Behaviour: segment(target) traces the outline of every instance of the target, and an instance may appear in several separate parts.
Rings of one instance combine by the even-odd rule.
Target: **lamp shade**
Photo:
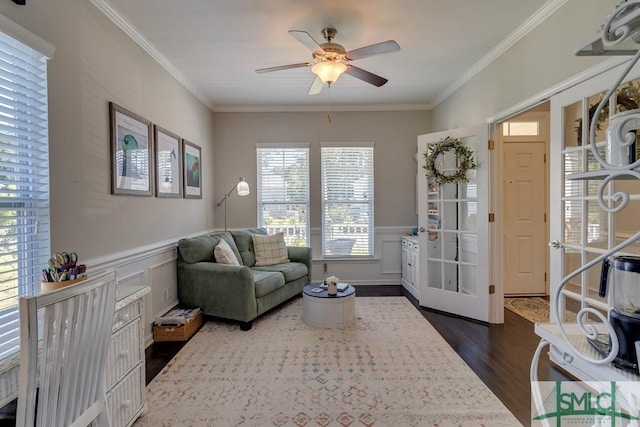
[[[338,79],[340,75],[346,71],[347,67],[344,63],[336,61],[326,61],[317,63],[312,66],[312,72],[316,74],[324,83],[328,84],[332,84]]]
[[[250,194],[250,191],[248,183],[241,177],[237,185],[236,189],[239,196],[246,196]]]

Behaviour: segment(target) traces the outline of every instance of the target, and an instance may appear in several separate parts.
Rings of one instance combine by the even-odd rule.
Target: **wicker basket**
[[[62,288],[71,285],[81,282],[87,279],[87,276],[76,279],[56,282],[41,282],[41,288],[42,292],[47,292]]]
[[[158,342],[169,341],[185,341],[195,334],[203,322],[202,312],[198,314],[195,318],[184,325],[175,326],[159,325],[153,325],[153,331],[154,341]]]

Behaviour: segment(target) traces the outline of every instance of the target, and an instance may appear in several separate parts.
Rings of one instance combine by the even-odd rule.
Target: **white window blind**
[[[258,210],[258,226],[267,229],[269,233],[283,232],[287,245],[294,246],[309,246],[309,150],[307,145],[292,144],[286,145],[258,144],[257,151],[257,188]]]
[[[322,174],[322,220],[323,256],[372,256],[374,252],[374,172],[373,168],[374,154],[373,144],[355,146],[323,146],[321,150]]]
[[[0,33],[0,360],[18,351],[19,342],[18,297],[39,292],[42,270],[47,264],[50,252],[48,141],[47,84],[46,57],[7,35]]]

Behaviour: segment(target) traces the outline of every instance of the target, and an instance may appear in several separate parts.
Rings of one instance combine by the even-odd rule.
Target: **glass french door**
[[[419,252],[420,305],[439,310],[483,321],[488,321],[489,305],[489,264],[488,203],[489,194],[488,171],[488,126],[455,129],[418,136],[418,154],[419,158],[418,177]],[[467,148],[471,149],[478,165],[476,169],[468,171],[468,182],[446,184],[439,186],[426,178],[424,166],[424,154],[430,145],[447,137],[459,138]],[[457,167],[455,155],[450,151],[439,156],[437,162],[444,173],[454,173]]]
[[[631,201],[625,209],[615,214],[602,209],[598,202],[598,189],[606,173],[593,154],[589,134],[589,125],[592,120],[598,120],[595,145],[602,158],[606,158],[606,132],[611,114],[640,107],[640,81],[637,77],[621,85],[601,117],[593,117],[594,110],[611,85],[620,74],[619,67],[571,88],[551,98],[550,201],[550,277],[551,295],[555,294],[562,280],[578,269],[627,239],[637,232],[640,209],[640,182],[636,180],[614,180],[607,184],[604,190],[604,201],[611,207],[617,203],[615,193],[622,192],[630,194]],[[607,299],[598,295],[602,264],[597,264],[569,280],[562,290],[557,317],[552,309],[551,322],[575,322],[577,312],[583,308],[593,308],[607,315],[609,306]],[[625,248],[625,254],[640,254],[640,244],[637,242]]]

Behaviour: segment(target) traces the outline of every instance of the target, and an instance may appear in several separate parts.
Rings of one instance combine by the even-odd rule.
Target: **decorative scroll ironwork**
[[[611,181],[624,177],[640,178],[640,158],[629,164],[613,164],[602,158],[596,146],[596,133],[599,117],[620,85],[640,58],[640,50],[637,50],[634,56],[600,102],[594,113],[590,124],[589,137],[592,153],[607,174],[599,184],[597,198],[600,207],[606,212],[615,214],[626,208],[630,200],[630,194],[624,191],[618,191],[606,198],[604,192]],[[640,1],[630,1],[620,5],[608,18],[601,31],[603,45],[609,47],[618,45],[630,37],[635,43],[640,43]],[[619,345],[617,336],[607,317],[599,311],[585,306],[577,314],[576,323],[586,338],[594,340],[598,338],[598,332],[593,322],[587,323],[589,315],[596,316],[607,329],[610,339],[609,353],[603,359],[593,359],[580,352],[571,342],[563,326],[563,322],[559,321],[560,332],[568,347],[573,355],[595,365],[603,365],[611,363],[617,356]],[[640,231],[631,237],[582,266],[564,278],[554,292],[551,308],[556,319],[560,319],[559,312],[562,292],[565,286],[570,280],[634,243],[640,239]],[[640,109],[624,112],[619,121],[613,128],[607,144],[615,144],[625,149],[635,142],[636,135],[634,131],[640,129]],[[637,120],[638,126],[632,122]]]

